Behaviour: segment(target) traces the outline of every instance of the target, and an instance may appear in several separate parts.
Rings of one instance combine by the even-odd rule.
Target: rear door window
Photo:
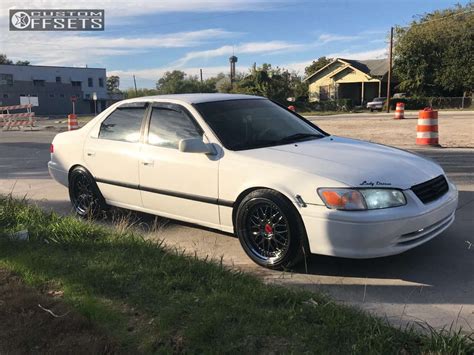
[[[141,104],[133,105],[121,106],[111,113],[101,124],[98,138],[103,139],[135,143],[139,141],[140,137],[142,124],[146,109],[146,103],[139,103]]]

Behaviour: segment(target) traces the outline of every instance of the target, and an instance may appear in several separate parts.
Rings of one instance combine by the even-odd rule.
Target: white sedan
[[[238,236],[244,250],[253,261],[268,268],[290,267],[310,253],[356,258],[372,258],[400,253],[424,243],[441,233],[453,223],[458,199],[457,189],[447,178],[442,168],[436,163],[405,151],[381,145],[330,135],[297,114],[262,97],[242,95],[214,94],[188,94],[137,98],[118,102],[100,114],[79,130],[57,134],[52,143],[49,170],[52,177],[69,188],[70,199],[75,210],[81,216],[93,215],[110,205],[149,213],[234,233]]]

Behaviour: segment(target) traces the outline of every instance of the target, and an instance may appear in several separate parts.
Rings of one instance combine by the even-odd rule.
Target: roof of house
[[[309,79],[328,66],[337,61],[344,62],[348,64],[352,67],[365,73],[372,76],[377,77],[384,76],[388,71],[388,60],[386,59],[357,60],[341,58],[335,58],[332,62],[310,75],[305,80]]]
[[[339,59],[348,63],[357,69],[362,71],[367,74],[374,76],[381,76],[385,75],[388,71],[388,59],[382,59],[360,60],[353,60],[349,59],[339,58]]]

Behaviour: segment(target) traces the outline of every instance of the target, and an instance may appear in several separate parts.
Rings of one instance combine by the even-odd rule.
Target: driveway
[[[159,218],[159,228],[151,233],[151,237],[164,239],[169,246],[180,248],[203,257],[223,258],[224,262],[258,275],[268,282],[301,287],[313,291],[325,292],[338,301],[354,305],[388,318],[391,322],[404,324],[408,321],[424,321],[437,328],[453,323],[455,327],[471,331],[474,324],[474,149],[447,148],[443,149],[418,149],[417,152],[437,160],[460,189],[460,201],[455,223],[440,236],[418,248],[397,256],[367,260],[353,260],[313,255],[302,265],[291,273],[270,271],[259,267],[252,263],[243,252],[237,239],[231,235]],[[46,165],[49,158],[49,145],[55,133],[46,131],[31,132],[0,132],[0,194],[12,193],[19,198],[25,196],[44,207],[53,209],[61,213],[70,213],[67,190],[50,179]],[[148,215],[139,215],[143,222],[153,222],[154,218]]]

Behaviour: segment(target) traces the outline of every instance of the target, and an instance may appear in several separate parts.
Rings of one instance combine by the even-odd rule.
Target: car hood
[[[264,164],[275,164],[292,168],[339,182],[346,185],[356,187],[389,187],[407,189],[416,184],[432,179],[444,173],[441,167],[432,161],[406,151],[378,144],[334,136],[320,139],[284,145],[249,150],[240,152],[248,158],[255,159]]]

